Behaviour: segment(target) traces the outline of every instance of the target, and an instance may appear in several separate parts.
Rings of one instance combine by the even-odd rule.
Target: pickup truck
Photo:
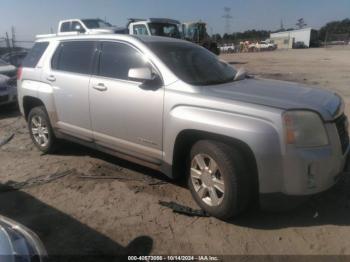
[[[150,35],[170,37],[177,38],[181,38],[181,34],[179,30],[181,23],[177,20],[162,18],[156,18],[142,19],[130,18],[127,27],[128,34],[133,35]]]

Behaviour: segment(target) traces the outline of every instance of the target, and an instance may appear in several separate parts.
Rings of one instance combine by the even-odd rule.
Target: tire
[[[56,150],[57,140],[54,134],[48,115],[44,106],[34,107],[29,113],[28,118],[28,127],[30,136],[33,142],[37,148],[45,154],[52,153]],[[43,136],[47,137],[45,140]]]
[[[188,185],[194,199],[201,208],[209,214],[220,219],[226,220],[234,217],[246,210],[251,202],[254,195],[252,191],[254,189],[252,181],[250,179],[251,175],[242,155],[239,151],[229,145],[219,142],[208,140],[202,140],[195,143],[191,150],[187,168],[188,172]],[[205,166],[209,169],[205,172],[202,172],[198,162],[201,157],[204,158]],[[211,168],[211,159],[215,161],[218,170],[214,174],[208,170],[215,168]],[[214,190],[218,199],[211,198]],[[200,171],[201,180],[193,177],[198,176]],[[224,193],[221,193],[222,189],[224,189]],[[212,166],[215,166],[213,162]],[[206,187],[208,189],[202,189]]]

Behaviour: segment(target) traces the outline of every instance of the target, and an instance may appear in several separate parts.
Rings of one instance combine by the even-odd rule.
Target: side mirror
[[[131,80],[142,82],[141,88],[148,89],[156,89],[161,86],[162,82],[162,81],[158,74],[154,73],[149,67],[143,67],[141,68],[133,68],[129,69],[128,76]]]
[[[149,81],[154,79],[154,75],[151,70],[151,69],[147,67],[144,67],[140,68],[133,68],[129,69],[128,76],[130,79],[143,82]]]
[[[85,33],[85,29],[80,25],[76,25],[74,28],[74,31],[82,33]]]

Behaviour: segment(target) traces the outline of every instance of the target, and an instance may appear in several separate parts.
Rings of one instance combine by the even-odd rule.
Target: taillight
[[[24,68],[20,67],[19,67],[17,71],[17,80],[21,80],[22,74],[22,69]]]

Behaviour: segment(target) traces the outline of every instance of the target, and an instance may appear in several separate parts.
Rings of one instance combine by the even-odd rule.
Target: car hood
[[[320,88],[310,87],[297,83],[276,80],[258,79],[245,79],[245,80],[212,86],[205,86],[202,90],[206,95],[219,98],[239,101],[288,110],[293,109],[303,109],[316,111],[322,116],[325,121],[333,120],[341,110],[342,100],[337,94]]]

